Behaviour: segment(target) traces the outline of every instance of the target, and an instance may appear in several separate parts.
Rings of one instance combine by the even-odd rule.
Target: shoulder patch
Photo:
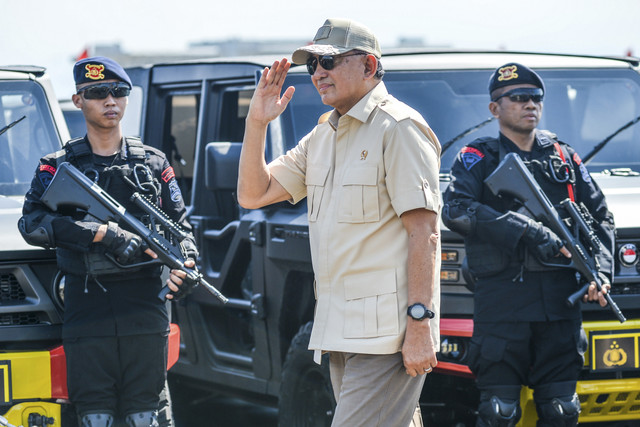
[[[585,164],[582,161],[580,157],[577,152],[574,152],[573,157],[572,155],[573,160],[578,167],[580,171],[583,181],[587,183],[590,183],[592,179],[587,169]]]
[[[175,203],[179,203],[182,198],[182,195],[179,187],[177,181],[174,179],[169,182],[168,186],[170,190],[170,196],[171,200]]]
[[[467,146],[462,148],[460,152],[461,161],[466,169],[469,170],[476,164],[484,158],[485,154],[476,148]]]
[[[165,183],[167,183],[174,178],[175,178],[175,174],[173,168],[170,166],[163,171],[161,175],[162,179]]]
[[[580,157],[576,151],[573,155],[573,159],[576,164],[580,166],[582,163],[582,161]]]
[[[56,172],[56,168],[50,165],[40,165],[37,173],[40,181],[42,183],[43,187],[47,188]]]

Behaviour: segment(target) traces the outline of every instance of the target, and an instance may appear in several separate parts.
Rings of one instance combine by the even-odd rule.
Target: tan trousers
[[[418,402],[425,379],[425,375],[414,378],[406,374],[401,353],[386,355],[376,355],[330,352],[330,368],[331,380],[337,404],[331,427],[397,427],[401,426],[422,427],[423,423]]]

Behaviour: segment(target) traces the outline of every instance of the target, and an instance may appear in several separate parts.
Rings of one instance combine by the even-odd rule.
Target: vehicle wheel
[[[302,326],[292,341],[284,363],[280,391],[278,425],[282,427],[319,427],[330,426],[336,404],[329,376],[329,364],[328,355],[323,356],[322,366],[317,364],[313,361],[313,352],[307,349],[313,323],[310,322]]]
[[[166,427],[188,427],[192,422],[191,417],[195,403],[202,399],[202,393],[186,384],[182,379],[169,375],[168,378],[168,384],[171,406],[172,423]],[[165,426],[164,424],[160,424],[160,426]]]

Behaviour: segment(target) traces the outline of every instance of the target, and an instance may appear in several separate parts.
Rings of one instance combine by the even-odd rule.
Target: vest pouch
[[[505,270],[509,265],[511,261],[511,256],[504,251],[492,244],[481,242],[472,242],[468,241],[466,245],[466,254],[469,271],[477,278],[483,278],[495,275]]]

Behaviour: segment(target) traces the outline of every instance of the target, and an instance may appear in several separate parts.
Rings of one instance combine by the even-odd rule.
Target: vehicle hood
[[[617,229],[628,228],[636,228],[640,227],[640,221],[638,218],[638,212],[640,212],[640,176],[613,176],[599,173],[591,174],[602,190],[605,195],[609,211],[613,213],[615,224]]]
[[[22,214],[23,197],[8,197],[0,196],[0,252],[5,252],[19,250],[39,250],[39,248],[29,245],[25,242],[18,230],[17,223]]]

